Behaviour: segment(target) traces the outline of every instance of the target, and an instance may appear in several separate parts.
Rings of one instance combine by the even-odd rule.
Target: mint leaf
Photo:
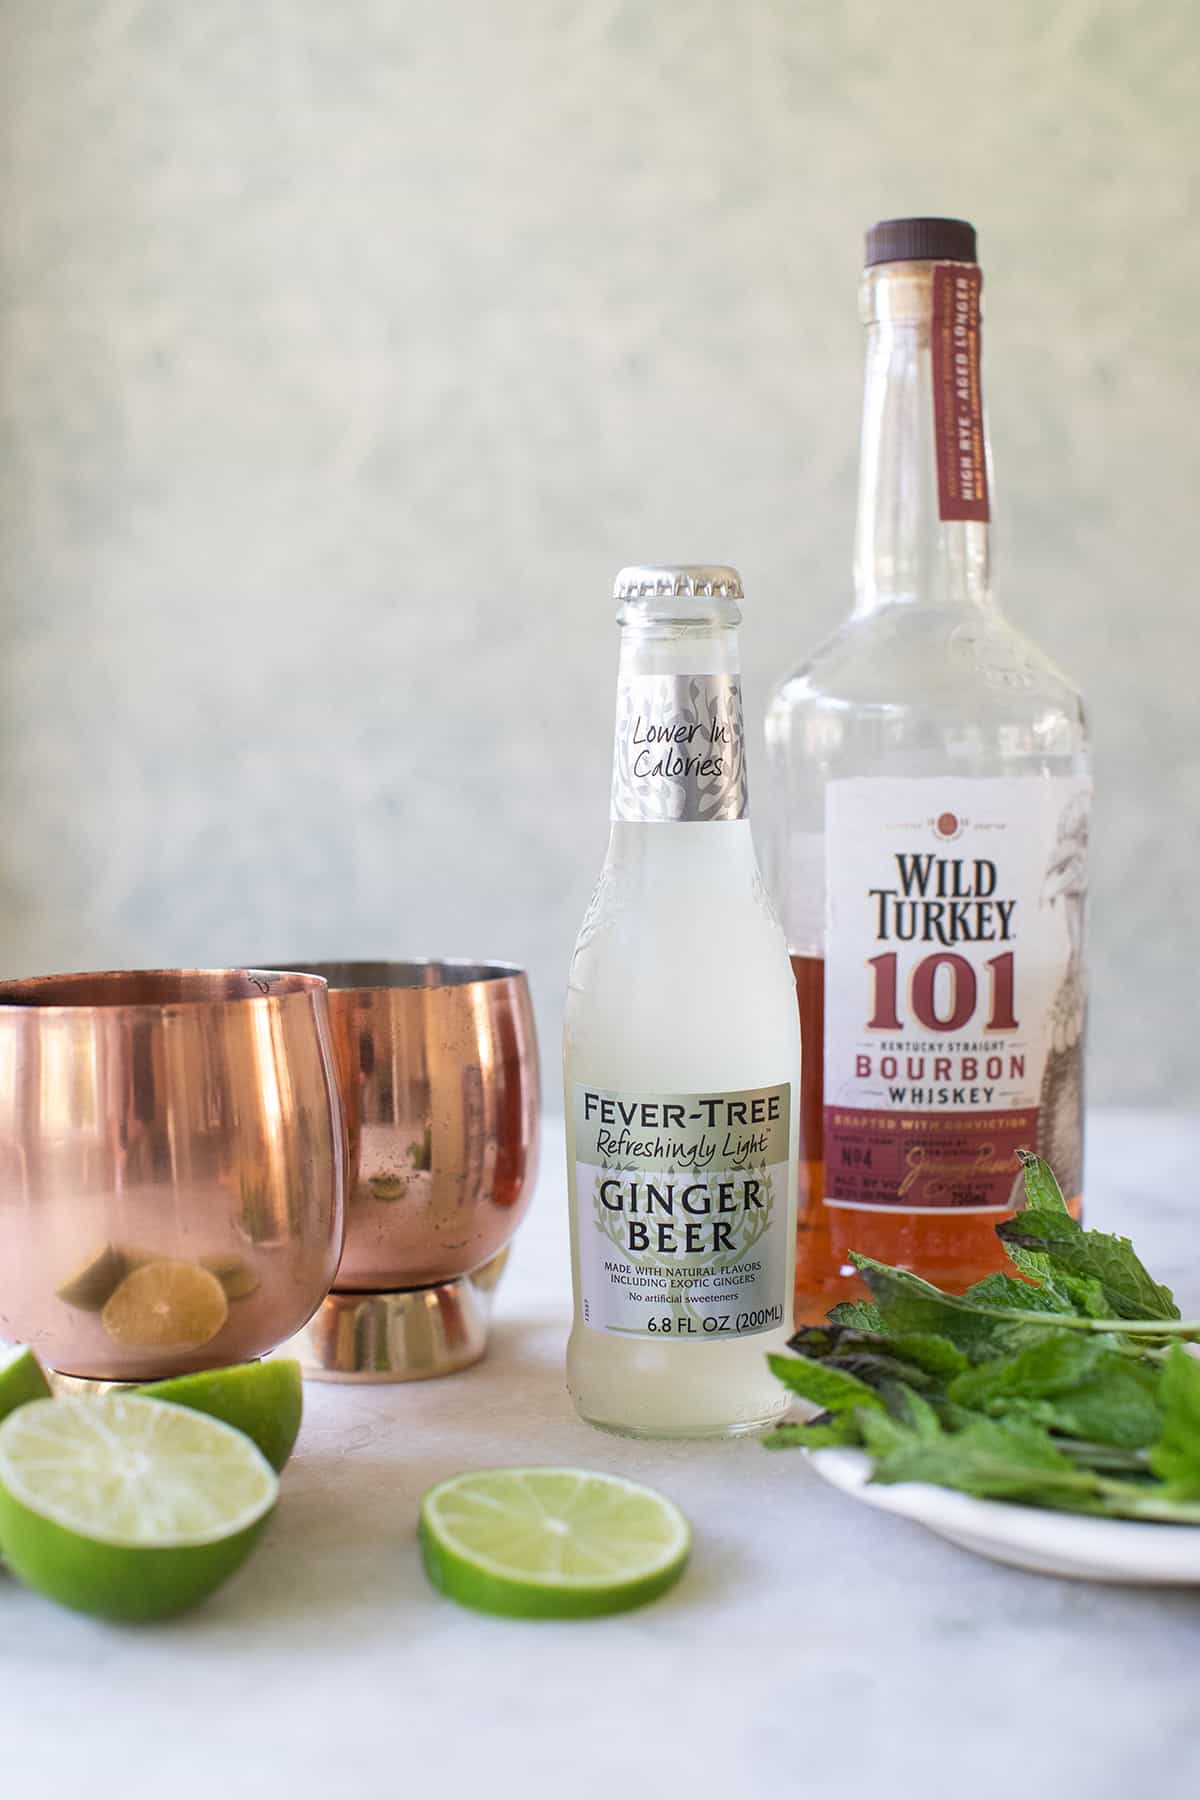
[[[784,1423],[776,1426],[761,1439],[765,1447],[771,1449],[801,1448],[810,1449],[861,1444],[861,1435],[855,1411],[847,1411],[828,1418],[805,1423]]]
[[[1019,1149],[1016,1154],[1023,1169],[1026,1207],[1033,1210],[1060,1211],[1070,1217],[1061,1189],[1049,1163],[1033,1152]]]
[[[947,1399],[969,1409],[988,1409],[1010,1399],[1038,1399],[1070,1391],[1089,1375],[1106,1353],[1101,1340],[1075,1332],[1051,1331],[1009,1357],[990,1360],[957,1376],[947,1388]]]
[[[1009,1320],[983,1309],[967,1296],[954,1296],[944,1293],[911,1272],[893,1268],[855,1252],[850,1257],[875,1295],[886,1330],[898,1335],[943,1336],[973,1361],[984,1361],[988,1356],[1015,1346],[1038,1329],[1018,1320]]]
[[[877,1331],[882,1328],[882,1316],[878,1305],[872,1301],[852,1300],[836,1304],[827,1314],[827,1322],[854,1328]]]
[[[1058,1434],[1124,1450],[1137,1450],[1154,1442],[1162,1420],[1156,1396],[1157,1376],[1152,1368],[1140,1365],[1107,1345],[1104,1339],[1062,1331],[1048,1335],[1012,1356],[982,1364],[953,1380],[946,1393],[951,1404],[995,1417],[1023,1417]]]
[[[1051,1254],[1005,1241],[1004,1247],[1011,1261],[1028,1280],[1022,1284],[1001,1273],[984,1279],[989,1282],[1010,1284],[1012,1306],[1020,1306],[1018,1295],[1023,1284],[1029,1292],[1029,1282],[1036,1282],[1042,1298],[1036,1305],[1047,1310],[1075,1313],[1085,1317],[1106,1318],[1112,1310],[1102,1285],[1095,1277],[1071,1273]],[[1085,1235],[1069,1214],[1049,1214],[1033,1215],[1028,1209],[1015,1217],[1027,1228],[1035,1218],[1050,1219],[1050,1230],[1080,1236]],[[970,1292],[977,1300],[985,1297],[977,1292],[985,1283],[979,1283]]]
[[[1150,1452],[1150,1467],[1166,1484],[1167,1496],[1173,1500],[1200,1500],[1200,1363],[1179,1344],[1172,1346],[1165,1359],[1160,1385],[1160,1393],[1164,1414],[1161,1436]]]
[[[1025,1311],[1043,1311],[1050,1314],[1074,1311],[1069,1300],[1050,1289],[1029,1281],[1018,1280],[999,1270],[975,1282],[962,1297],[978,1305]]]
[[[1162,1413],[1155,1389],[1144,1384],[1139,1366],[1112,1352],[1097,1367],[1092,1377],[1069,1393],[1049,1396],[1035,1403],[1035,1417],[1057,1434],[1076,1440],[1127,1451],[1142,1450],[1154,1443],[1162,1427]],[[1094,1458],[1095,1464],[1106,1459]]]
[[[945,1383],[969,1366],[968,1359],[961,1350],[946,1337],[933,1333],[908,1332],[897,1335],[892,1341],[897,1355],[912,1365]]]
[[[930,1436],[902,1426],[893,1419],[872,1414],[861,1418],[864,1443],[876,1461],[872,1479],[887,1484],[908,1481],[928,1481],[980,1497],[1025,1501],[1080,1510],[1104,1510],[1098,1476],[1079,1468],[1056,1448],[1045,1429],[1023,1420],[992,1420],[974,1416],[961,1430]]]
[[[1066,1273],[1061,1268],[1056,1270],[1047,1284],[1048,1288],[1073,1308],[1077,1315],[1097,1319],[1108,1319],[1112,1311],[1103,1284],[1094,1277]]]
[[[819,1406],[823,1410],[834,1414],[858,1407],[881,1408],[884,1403],[875,1390],[854,1375],[804,1356],[789,1356],[769,1354],[767,1360],[772,1372],[793,1392]]]
[[[970,1414],[960,1430],[927,1436],[882,1413],[858,1414],[864,1442],[874,1461],[873,1479],[888,1484],[905,1481],[928,1481],[979,1497],[1022,1502],[1070,1511],[1184,1524],[1200,1523],[1200,1506],[1144,1481],[1111,1477],[1081,1465],[1063,1453],[1043,1428],[1026,1419],[992,1420]]]
[[[909,1427],[923,1442],[938,1438],[941,1433],[941,1424],[936,1411],[926,1398],[910,1388],[900,1386],[894,1389],[889,1396],[890,1403],[888,1409],[890,1416]]]
[[[1080,1277],[1098,1283],[1106,1310],[1123,1319],[1177,1319],[1180,1315],[1169,1289],[1154,1282],[1125,1238],[1079,1228],[1067,1213],[1026,1210],[996,1225],[997,1234],[1018,1266],[1057,1286],[1064,1277]]]
[[[946,1340],[920,1335],[890,1337],[882,1331],[866,1331],[838,1325],[801,1327],[789,1341],[789,1349],[831,1367],[846,1371],[877,1389],[896,1380],[918,1388],[929,1388],[966,1366],[966,1358]]]

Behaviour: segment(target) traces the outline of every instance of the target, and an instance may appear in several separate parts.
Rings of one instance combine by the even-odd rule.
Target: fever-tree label
[[[1053,1108],[1059,1179],[1068,1193],[1077,1192],[1082,1152],[1082,1051],[1086,1004],[1082,960],[1089,785],[1080,780],[862,778],[830,782],[826,795],[827,886],[824,1103],[825,1203],[835,1207],[1003,1210],[1013,1205],[1015,1151],[1038,1142],[1042,1112]]]
[[[790,1085],[724,1093],[677,1095],[623,1093],[577,1084],[574,1091],[577,1217],[583,1324],[599,1331],[701,1343],[779,1329],[786,1321],[788,1252],[788,1173]]]

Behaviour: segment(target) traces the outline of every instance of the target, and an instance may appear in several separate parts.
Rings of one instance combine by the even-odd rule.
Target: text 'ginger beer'
[[[627,569],[617,579],[621,631],[609,851],[571,962],[564,1037],[565,1093],[575,1315],[568,1353],[568,1385],[581,1416],[608,1429],[654,1436],[719,1436],[754,1430],[784,1410],[788,1396],[767,1369],[767,1352],[784,1346],[791,1330],[800,1026],[784,935],[759,873],[749,822],[737,635],[742,584],[734,569],[683,566]]]
[[[1035,1146],[1052,1164],[1074,1210],[1081,1198],[1085,1013],[1084,919],[1090,786],[1085,724],[1079,695],[1050,661],[1000,615],[992,599],[989,562],[990,468],[981,393],[980,274],[972,226],[957,220],[914,219],[886,221],[869,232],[862,292],[867,354],[853,616],[778,687],[767,714],[772,787],[771,879],[789,939],[805,1039],[796,1315],[818,1319],[832,1303],[864,1293],[847,1258],[855,1249],[959,1291],[1002,1264],[995,1223],[1021,1203],[1015,1150]]]

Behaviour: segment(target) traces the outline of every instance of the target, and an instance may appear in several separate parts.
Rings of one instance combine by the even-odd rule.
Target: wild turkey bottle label
[[[831,1207],[1002,1212],[1014,1206],[1015,1150],[1035,1146],[1050,1160],[1069,1199],[1079,1194],[1082,1174],[1083,1054],[1086,1001],[1083,947],[1090,786],[1077,779],[939,778],[834,780],[826,795],[827,904],[824,1095],[825,1203]]]

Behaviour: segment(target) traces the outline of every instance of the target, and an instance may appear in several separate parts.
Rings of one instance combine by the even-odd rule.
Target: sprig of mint
[[[1023,1150],[1025,1207],[996,1229],[1016,1274],[993,1273],[961,1295],[947,1294],[912,1273],[857,1254],[852,1258],[873,1298],[835,1306],[824,1325],[801,1328],[789,1343],[793,1354],[769,1358],[774,1374],[815,1410],[808,1422],[781,1424],[764,1441],[769,1448],[857,1445],[871,1454],[875,1482],[928,1481],[971,1494],[1105,1516],[1200,1524],[1200,1363],[1182,1344],[1200,1338],[1200,1320],[1183,1321],[1169,1289],[1154,1281],[1125,1238],[1083,1229],[1070,1213],[1048,1163]]]

